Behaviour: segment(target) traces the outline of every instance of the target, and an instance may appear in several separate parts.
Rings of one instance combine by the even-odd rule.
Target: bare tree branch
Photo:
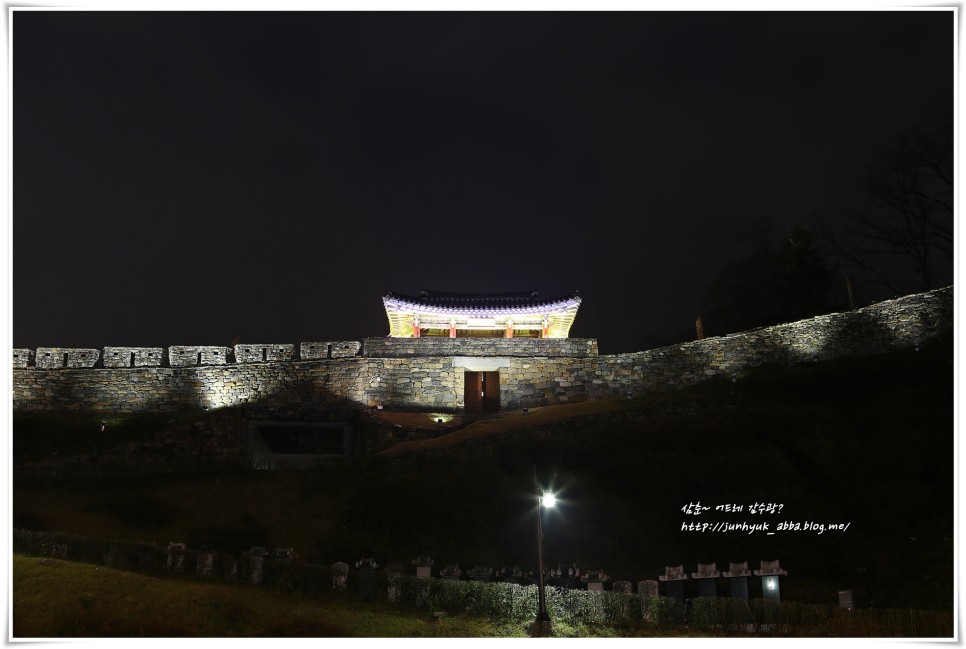
[[[880,160],[870,171],[866,184],[869,201],[869,209],[851,216],[850,235],[861,244],[843,243],[828,236],[825,240],[843,260],[859,265],[881,279],[885,279],[886,272],[863,260],[871,256],[893,255],[910,259],[925,288],[931,288],[935,280],[936,268],[935,254],[952,258],[953,230],[952,198],[953,194],[951,148],[937,140],[921,137],[915,140],[903,138],[891,149],[881,155]],[[898,283],[893,280],[885,282],[892,288]]]

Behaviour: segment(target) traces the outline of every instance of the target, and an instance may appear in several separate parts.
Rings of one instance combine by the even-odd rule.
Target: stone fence
[[[169,543],[166,548],[153,544],[71,537],[63,534],[13,529],[11,546],[14,553],[54,560],[84,562],[153,576],[263,588],[297,598],[334,598],[347,602],[374,602],[404,610],[423,610],[438,621],[449,614],[486,618],[499,625],[531,624],[538,609],[538,586],[502,581],[486,582],[414,576],[399,563],[380,568],[372,559],[357,561],[353,567],[341,561],[328,565],[301,564],[290,549],[254,547],[237,555],[209,550],[192,550],[182,543]],[[639,581],[636,594],[630,581],[615,581],[611,591],[549,586],[546,590],[546,609],[557,626],[612,626],[657,629],[686,627],[688,635],[716,636],[775,635],[788,637],[847,636],[889,637],[952,637],[954,620],[951,612],[848,608],[833,605],[780,602],[763,598],[698,596],[683,600],[658,594],[656,580]]]

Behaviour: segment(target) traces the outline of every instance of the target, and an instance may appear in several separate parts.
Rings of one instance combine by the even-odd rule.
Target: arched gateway
[[[390,292],[382,298],[390,325],[390,338],[567,338],[581,300],[577,293],[564,297],[541,300],[538,291],[515,293],[489,294],[450,293],[423,290],[418,298]],[[500,373],[497,367],[489,368],[479,367],[474,363],[463,364],[464,376],[464,405],[466,413],[482,413],[495,412],[500,409]]]

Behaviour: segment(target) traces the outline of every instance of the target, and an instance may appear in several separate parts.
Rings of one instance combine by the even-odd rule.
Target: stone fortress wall
[[[15,411],[158,412],[244,406],[326,409],[339,406],[455,411],[463,407],[464,376],[467,371],[499,371],[501,409],[512,409],[603,398],[631,396],[693,384],[714,377],[738,376],[749,368],[769,364],[790,365],[911,348],[953,331],[953,286],[873,304],[865,308],[645,351],[600,356],[595,339],[380,338],[352,341],[301,343],[297,353],[295,344],[244,344],[231,347],[201,347],[73,349],[51,348],[13,349],[13,405]]]

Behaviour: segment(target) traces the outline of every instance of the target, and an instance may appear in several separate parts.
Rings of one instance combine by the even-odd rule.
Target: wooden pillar
[[[505,338],[512,338],[513,334],[512,321],[508,320],[506,324]]]
[[[455,319],[453,319],[450,324],[450,328],[449,337],[452,338],[456,338],[456,332]]]
[[[413,337],[415,338],[419,338],[420,336],[420,331],[421,331],[418,318],[414,320],[413,333]]]
[[[544,319],[543,324],[542,334],[542,338],[548,338],[549,336],[549,321],[548,319]]]

